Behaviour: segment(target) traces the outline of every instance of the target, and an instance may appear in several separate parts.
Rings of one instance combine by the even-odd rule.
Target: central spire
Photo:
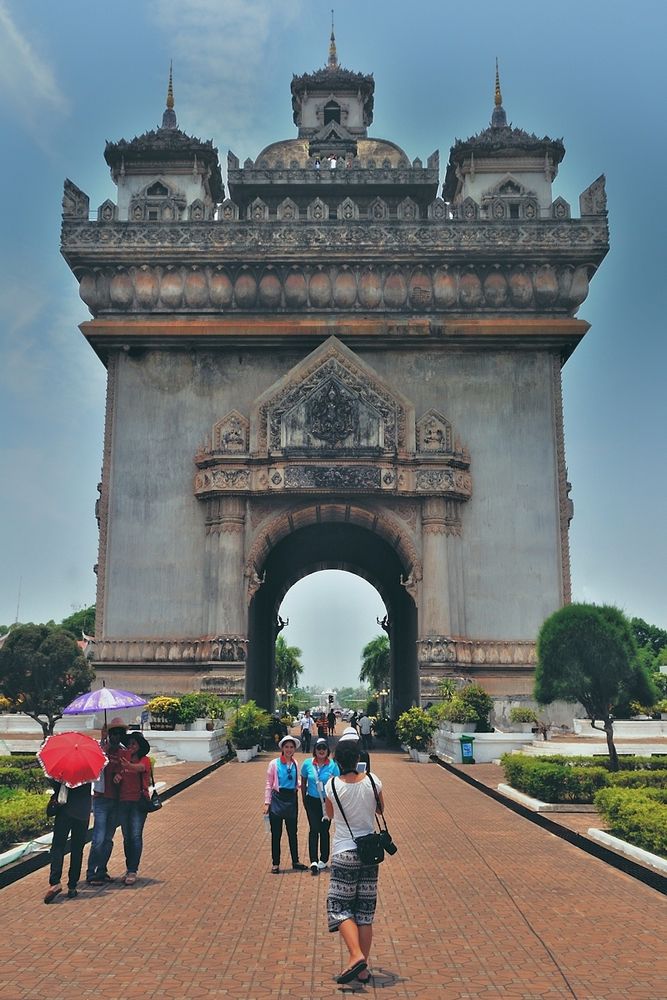
[[[332,19],[330,41],[329,47],[328,66],[329,69],[337,69],[339,65],[338,63],[334,27],[334,9],[331,10]]]
[[[502,98],[499,75],[498,60],[496,57],[495,91],[494,104],[494,109],[492,114],[491,125],[494,128],[502,128],[507,126],[507,120],[506,113],[502,105]]]
[[[177,129],[177,121],[174,109],[173,81],[172,78],[172,64],[170,61],[170,66],[168,88],[166,102],[166,109],[163,114],[162,125],[163,129]]]

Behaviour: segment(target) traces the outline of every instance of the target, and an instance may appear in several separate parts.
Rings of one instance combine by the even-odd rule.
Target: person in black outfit
[[[45,903],[50,904],[62,890],[61,881],[67,840],[71,835],[71,841],[67,896],[71,899],[78,895],[77,886],[81,873],[83,850],[85,845],[91,809],[91,784],[87,783],[77,787],[66,789],[67,797],[64,803],[58,804],[58,799],[61,789],[61,784],[53,781],[54,795],[49,805],[49,810],[55,809],[55,818],[50,856],[49,888],[44,898]]]

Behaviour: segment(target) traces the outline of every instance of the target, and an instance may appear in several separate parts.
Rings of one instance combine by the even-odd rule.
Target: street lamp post
[[[390,693],[387,689],[383,688],[379,693],[381,700],[381,713],[383,717],[386,717],[386,699]]]

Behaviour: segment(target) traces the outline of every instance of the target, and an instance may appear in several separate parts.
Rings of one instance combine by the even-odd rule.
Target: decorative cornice
[[[181,638],[144,638],[140,637],[122,638],[106,637],[94,643],[94,661],[109,663],[164,663],[177,664],[219,662],[242,663],[246,662],[248,641],[246,637],[231,635],[185,639]]]
[[[262,263],[241,266],[179,265],[103,266],[77,269],[81,296],[94,316],[117,315],[200,315],[251,314],[285,315],[304,314],[435,314],[512,316],[525,315],[573,315],[587,296],[594,265],[538,263],[448,265],[444,263],[419,264],[414,261],[378,263],[370,261],[269,267]]]
[[[604,216],[583,219],[507,221],[503,222],[429,219],[416,222],[385,220],[381,223],[363,220],[354,223],[338,220],[320,224],[304,221],[289,223],[273,221],[260,223],[214,221],[175,223],[89,222],[74,218],[64,218],[61,232],[61,250],[71,267],[135,260],[139,263],[154,263],[165,258],[170,262],[205,260],[215,254],[214,263],[251,260],[253,252],[279,260],[312,260],[313,250],[329,257],[357,260],[364,255],[377,259],[424,254],[442,261],[529,259],[552,255],[559,260],[571,258],[599,264],[608,249],[608,226]]]
[[[517,640],[470,639],[459,637],[437,636],[428,636],[417,641],[417,655],[420,669],[427,669],[430,664],[446,664],[453,667],[457,666],[480,665],[534,666],[537,661],[536,652],[536,643],[532,641]]]

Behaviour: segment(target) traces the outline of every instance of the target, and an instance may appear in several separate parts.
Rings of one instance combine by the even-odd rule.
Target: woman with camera
[[[309,853],[311,875],[316,876],[327,867],[330,850],[329,818],[324,815],[324,789],[329,779],[341,773],[336,762],[331,760],[327,738],[318,738],[315,744],[312,758],[307,758],[303,763],[301,770],[302,801],[309,821]]]
[[[372,940],[372,926],[377,900],[378,864],[362,864],[354,839],[373,833],[376,813],[384,812],[382,783],[376,775],[356,770],[360,757],[360,746],[357,740],[340,740],[334,755],[340,770],[340,776],[331,778],[327,783],[325,809],[327,816],[335,821],[331,858],[331,875],[327,903],[327,913],[329,932],[340,931],[349,953],[349,966],[336,978],[339,985],[354,981],[366,982],[371,978],[368,963]]]

